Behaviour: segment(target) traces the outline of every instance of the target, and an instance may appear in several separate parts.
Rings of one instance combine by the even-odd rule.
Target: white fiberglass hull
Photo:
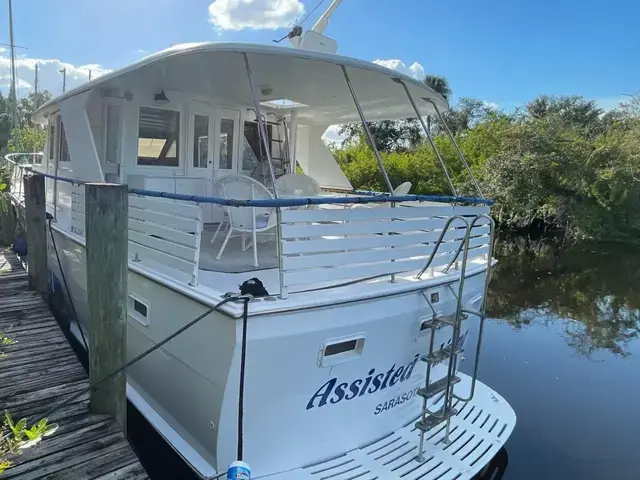
[[[420,415],[422,400],[415,392],[424,384],[426,368],[417,357],[427,353],[430,330],[420,331],[420,320],[432,315],[420,291],[396,295],[316,308],[250,317],[248,326],[244,418],[244,457],[252,466],[256,478],[292,470],[316,478],[306,466],[363,449],[377,440],[407,429]],[[236,459],[239,368],[241,322],[216,311],[204,320],[128,370],[128,397],[149,421],[202,477],[224,469]],[[127,357],[131,358],[157,343],[200,314],[206,307],[200,302],[169,288],[159,281],[129,270],[129,294],[149,303],[149,321],[147,326],[129,315]],[[78,316],[84,324],[88,317],[84,247],[68,236],[54,230],[58,251]],[[357,356],[331,365],[321,365],[321,345],[328,340],[350,337],[364,338],[364,346]],[[466,279],[464,305],[477,309],[486,273],[482,271]],[[437,312],[447,314],[455,309],[455,299],[449,288],[439,285],[429,289],[426,294],[438,293]],[[492,448],[467,471],[479,471],[502,442],[493,438]],[[509,428],[500,436],[505,442],[516,418],[506,403],[504,409]],[[436,333],[436,348],[446,345],[451,332],[446,327]],[[50,247],[50,268],[60,283],[61,277],[55,256]],[[445,375],[445,364],[434,367],[431,378],[437,380]],[[457,395],[466,396],[469,385],[463,380],[456,389]]]

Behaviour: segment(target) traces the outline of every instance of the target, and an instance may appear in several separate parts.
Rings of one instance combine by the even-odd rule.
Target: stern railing
[[[280,296],[285,299],[290,292],[307,291],[311,285],[330,288],[373,278],[394,280],[396,275],[418,272],[422,275],[427,268],[446,271],[458,260],[466,229],[450,228],[452,217],[460,216],[469,219],[488,214],[492,201],[482,198],[423,195],[371,195],[243,200],[178,194],[130,188],[130,246],[136,260],[149,259],[190,274],[190,285],[197,285],[203,226],[202,204],[210,204],[240,208],[250,207],[275,208],[280,212],[276,224]],[[84,181],[32,171],[57,181],[72,183],[69,232],[84,237]],[[486,259],[490,251],[491,237],[488,225],[475,222],[469,234],[469,259]],[[18,165],[22,171],[32,172],[31,165]]]

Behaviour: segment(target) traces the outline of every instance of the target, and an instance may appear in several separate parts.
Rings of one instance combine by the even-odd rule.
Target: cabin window
[[[59,162],[66,162],[70,161],[69,153],[68,148],[64,126],[62,120],[60,123],[60,149]]]
[[[56,131],[55,126],[55,119],[53,120],[49,120],[49,137],[48,142],[49,148],[48,146],[49,154],[49,159],[54,160],[55,136]]]
[[[105,161],[108,163],[120,163],[120,148],[121,112],[122,108],[120,105],[112,104],[107,104],[106,117],[106,133],[105,156]]]
[[[179,167],[179,137],[180,113],[176,111],[146,107],[141,107],[139,117],[138,148],[138,165],[145,166],[154,166]]]
[[[209,118],[209,116],[197,115],[194,116],[193,158],[193,167],[198,168],[203,168],[207,167],[208,153]]]
[[[235,123],[233,119],[221,118],[220,128],[219,151],[219,169],[233,169],[233,144]]]

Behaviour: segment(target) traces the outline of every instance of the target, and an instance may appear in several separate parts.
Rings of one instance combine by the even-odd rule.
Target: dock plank
[[[28,276],[17,256],[8,250],[0,249],[0,332],[14,342],[0,347],[0,411],[8,410],[15,419],[27,418],[31,425],[58,403],[89,386],[88,376],[51,313],[47,304],[38,293],[28,290]],[[28,480],[42,479],[57,480],[97,479],[110,480],[143,480],[149,478],[132,448],[112,417],[92,413],[89,409],[89,394],[87,393],[56,410],[49,418],[49,423],[59,425],[55,433],[11,459],[14,465],[5,471],[1,478]]]

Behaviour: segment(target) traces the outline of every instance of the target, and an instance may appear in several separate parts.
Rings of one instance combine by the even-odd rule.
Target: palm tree
[[[423,80],[425,84],[431,88],[437,93],[441,95],[444,99],[448,101],[450,96],[452,93],[447,80],[444,76],[441,76],[433,74],[427,74]]]

